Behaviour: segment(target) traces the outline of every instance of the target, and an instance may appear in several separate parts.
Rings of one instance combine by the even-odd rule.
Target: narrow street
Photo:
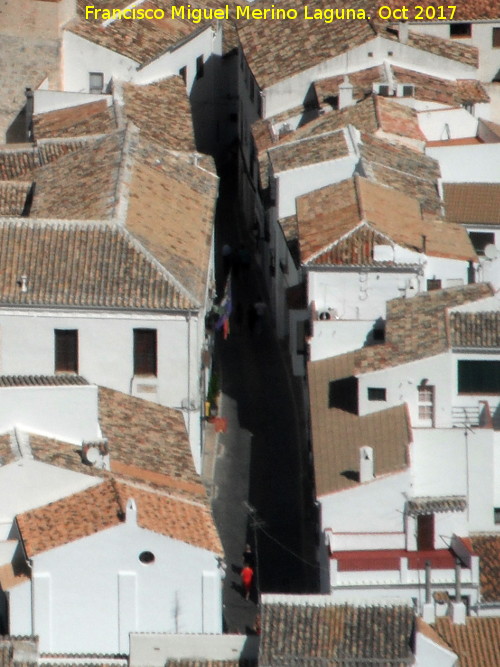
[[[230,333],[226,340],[218,332],[216,345],[215,368],[220,377],[222,394],[218,415],[227,419],[227,432],[219,434],[215,468],[213,509],[227,558],[227,572],[225,584],[225,618],[228,631],[249,632],[254,628],[257,609],[257,589],[251,602],[241,596],[239,571],[245,542],[250,543],[257,559],[257,585],[261,592],[317,592],[318,571],[315,565],[316,538],[303,412],[284,349],[275,336],[269,310],[264,316],[262,326],[249,327],[248,315],[250,306],[265,295],[263,278],[254,256],[249,269],[241,268],[232,278],[233,313]],[[234,202],[237,189],[230,174],[221,178],[221,191],[217,221],[218,239],[216,252],[221,253],[222,244],[228,242],[234,249],[247,240],[236,224],[238,217]]]

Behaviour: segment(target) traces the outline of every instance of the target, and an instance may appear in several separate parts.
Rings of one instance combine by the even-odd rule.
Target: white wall
[[[54,110],[69,108],[75,106],[105,99],[109,107],[112,101],[112,96],[103,94],[100,95],[80,92],[76,93],[58,91],[44,90],[37,89],[34,93],[34,106],[33,113],[38,114],[45,113]]]
[[[441,645],[435,643],[424,634],[417,631],[416,636],[416,645],[415,650],[416,658],[415,667],[455,667],[458,663],[458,659],[456,654],[446,649]]]
[[[330,538],[331,550],[403,549],[405,544],[403,512],[405,503],[405,495],[410,489],[410,474],[408,470],[382,477],[355,487],[320,497],[322,516],[322,529],[333,533]],[[377,464],[375,451],[375,474]]]
[[[334,320],[317,320],[313,321],[313,334],[309,344],[310,356],[310,361],[315,361],[358,349],[364,346],[373,328],[374,320]]]
[[[54,329],[78,329],[79,373],[90,382],[153,401],[169,407],[180,408],[192,403],[192,413],[187,421],[192,452],[198,470],[200,458],[200,425],[199,418],[201,414],[200,386],[201,342],[204,336],[204,317],[193,316],[189,319],[181,315],[154,314],[118,312],[62,311],[18,311],[3,308],[0,312],[0,373],[8,375],[54,375]],[[133,375],[133,328],[151,328],[157,330],[157,360],[158,370],[156,378]]]
[[[478,120],[472,116],[469,112],[462,108],[458,109],[452,109],[425,111],[418,113],[418,121],[420,129],[423,133],[428,141],[441,141],[451,139],[456,139],[476,136],[478,127]]]
[[[416,277],[416,270],[403,268],[399,271],[370,270],[366,271],[356,270],[317,270],[308,266],[308,303],[314,302],[318,312],[332,308],[336,310],[338,317],[342,320],[374,320],[380,317],[385,318],[387,301],[402,295],[399,287],[404,287],[409,280]],[[416,292],[421,291],[417,287]]]
[[[68,31],[64,31],[62,42],[62,82],[64,91],[89,93],[89,72],[102,72],[104,76],[104,91],[113,77],[126,81],[131,81],[138,66],[137,62],[112,50],[100,46]]]
[[[500,171],[498,167],[500,160],[500,143],[494,144],[479,144],[460,146],[428,147],[425,153],[439,162],[443,182],[500,182]]]
[[[32,632],[40,635],[40,651],[62,653],[128,653],[129,647],[123,645],[123,639],[129,632],[218,633],[222,631],[221,585],[215,557],[212,553],[126,523],[35,556],[33,560],[33,572],[36,582],[44,578],[43,592],[45,605],[36,616]],[[11,599],[11,631],[15,635],[22,626],[26,630],[26,620],[17,619],[15,601]],[[203,579],[214,576],[218,584],[209,600],[203,600]],[[147,550],[155,554],[155,562],[146,566],[139,561],[139,553]],[[120,591],[127,596],[128,605],[120,610]],[[208,605],[212,613],[203,617],[202,609]]]
[[[352,176],[354,172],[358,158],[354,155],[331,160],[277,173],[278,217],[281,218],[296,214],[296,204],[295,199],[300,196],[331,184],[339,182]]]
[[[102,436],[98,422],[98,395],[96,386],[79,386],[34,386],[0,387],[0,432],[9,431],[16,425],[23,430],[33,432],[76,444],[81,444],[82,440],[96,440]]]
[[[458,43],[473,46],[479,49],[479,67],[477,76],[481,81],[490,82],[500,69],[500,59],[499,50],[492,48],[492,31],[493,27],[500,27],[500,22],[478,22],[472,23],[472,33],[470,38],[453,39]],[[449,23],[439,23],[429,24],[428,23],[410,23],[410,30],[421,33],[428,34],[448,39],[450,34]]]
[[[423,379],[427,379],[427,384],[435,387],[434,414],[435,426],[441,428],[448,428],[452,425],[451,410],[453,394],[453,384],[450,380],[453,373],[453,362],[452,355],[447,352],[398,366],[388,368],[364,375],[359,378],[359,414],[364,415],[407,402],[413,429],[424,425],[418,419],[418,387]],[[368,387],[386,389],[386,401],[368,401]]]
[[[78,473],[37,461],[24,458],[0,468],[0,524],[1,530],[0,539],[5,539],[9,537],[13,519],[16,515],[84,490],[99,483],[102,479],[84,474],[85,469],[82,464],[82,473]],[[74,450],[74,445],[67,446]]]
[[[444,70],[449,77],[464,78],[473,78],[475,74],[475,69],[462,63],[426,52],[420,51],[399,42],[390,41],[380,37],[376,37],[360,46],[349,50],[348,59],[345,54],[324,61],[315,66],[286,79],[278,82],[265,90],[265,117],[268,118],[289,109],[302,104],[311,83],[316,80],[347,73],[383,64],[384,60],[388,60],[393,64],[404,67],[412,67],[426,73],[439,77]]]

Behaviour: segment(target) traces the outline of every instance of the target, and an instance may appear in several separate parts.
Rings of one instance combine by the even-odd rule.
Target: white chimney
[[[134,498],[128,498],[126,506],[126,524],[137,525],[137,507]]]
[[[401,44],[406,44],[408,43],[409,33],[409,27],[408,23],[404,22],[400,22],[398,28],[399,40]]]
[[[374,457],[373,448],[369,446],[364,446],[360,448],[360,462],[359,475],[361,483],[367,482],[373,480],[375,476],[374,473]]]
[[[20,281],[21,292],[26,293],[28,290],[28,279],[27,275],[22,275]]]
[[[353,105],[354,98],[353,97],[353,85],[351,84],[347,75],[344,75],[344,81],[339,86],[339,91],[338,108],[341,109]]]
[[[461,584],[461,562],[457,557],[455,568],[455,601],[451,603],[451,616],[453,624],[462,625],[466,624],[466,610],[465,605],[462,601]]]

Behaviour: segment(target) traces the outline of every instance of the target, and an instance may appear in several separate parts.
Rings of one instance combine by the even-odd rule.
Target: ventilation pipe
[[[375,478],[374,471],[374,459],[373,448],[368,446],[364,446],[360,448],[360,482],[362,483],[371,481]]]

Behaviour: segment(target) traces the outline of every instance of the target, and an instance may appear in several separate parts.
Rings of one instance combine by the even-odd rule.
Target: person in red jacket
[[[254,575],[254,569],[247,564],[241,569],[241,578],[245,595],[245,599],[249,601],[250,593]]]

